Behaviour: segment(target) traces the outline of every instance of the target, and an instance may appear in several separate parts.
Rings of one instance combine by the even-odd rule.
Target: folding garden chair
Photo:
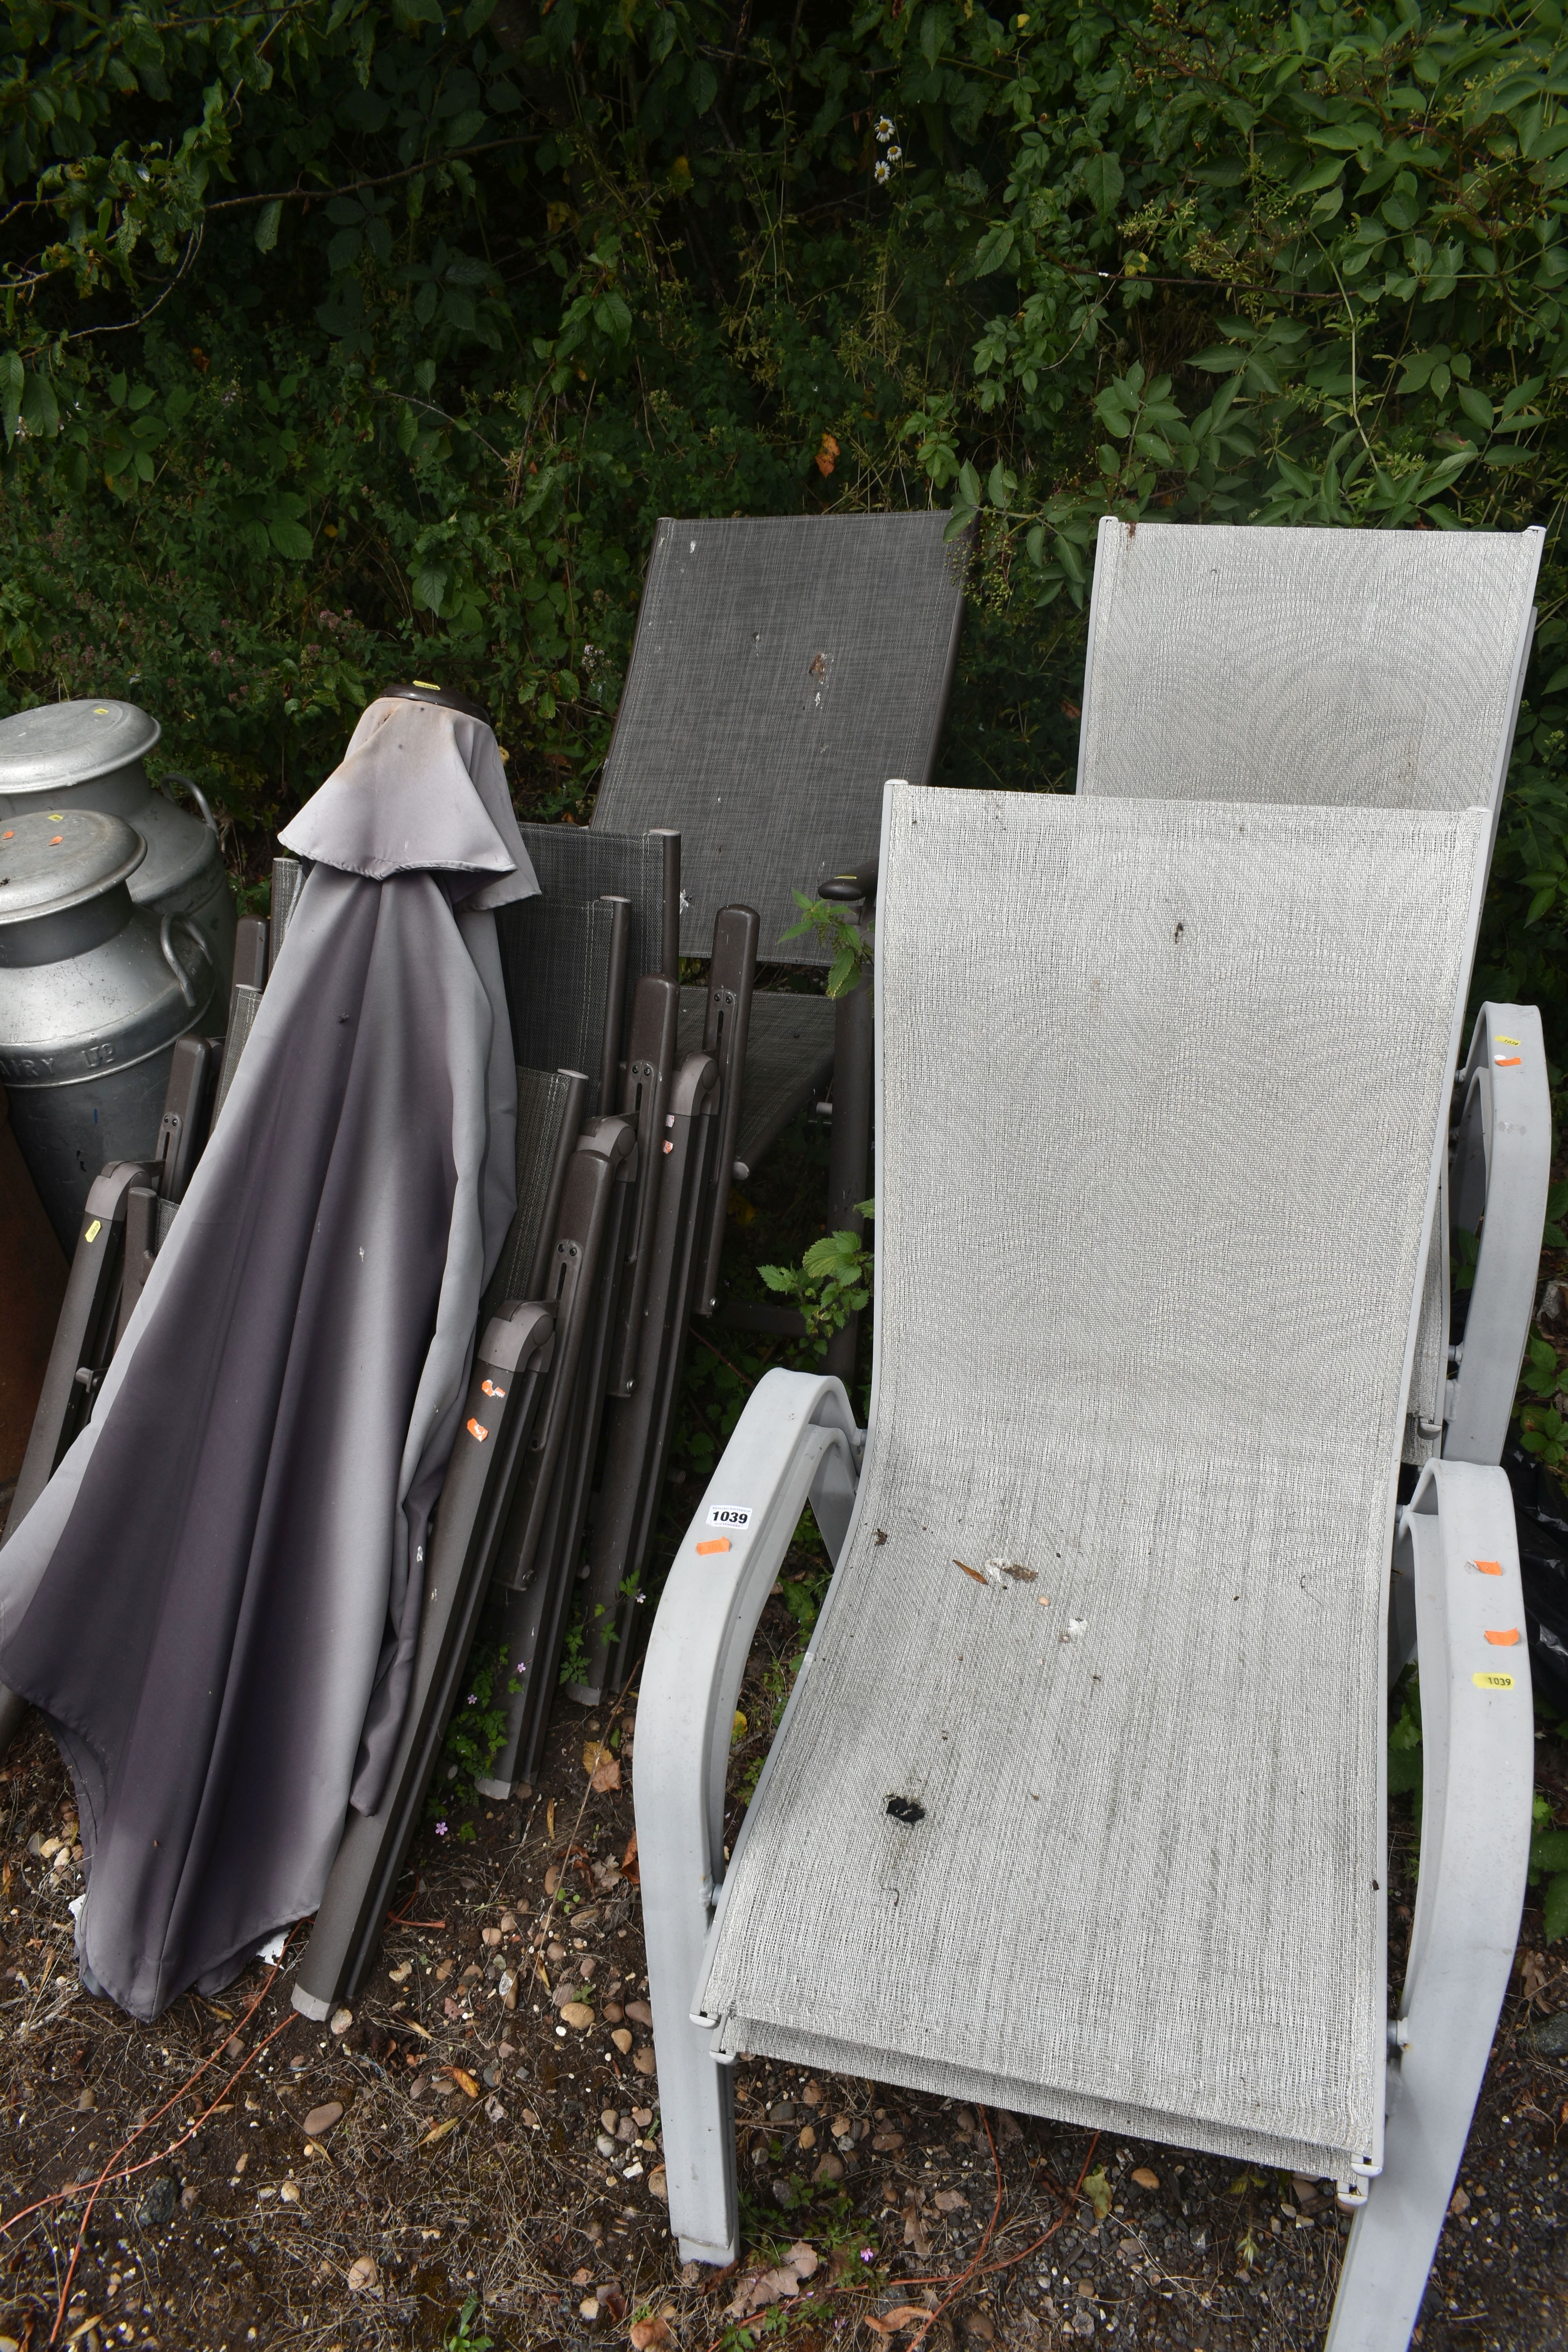
[[[772,1371],[754,1391],[676,1559],[642,1675],[635,1791],[671,2220],[685,2256],[724,2263],[737,2251],[730,2062],[742,2050],[1331,2177],[1356,2214],[1330,2340],[1336,2352],[1404,2345],[1419,2304],[1510,1965],[1528,1851],[1533,1742],[1511,1504],[1500,1469],[1440,1456],[1395,1509],[1407,1393],[1493,817],[1482,805],[1419,810],[888,790],[879,926],[876,1367],[864,1438],[833,1379]],[[726,1869],[722,1800],[731,1716],[752,1633],[807,1498],[837,1566],[809,1653]],[[1537,1247],[1551,1138],[1539,1019],[1527,1008],[1486,1007],[1469,1063],[1529,1145],[1487,1167],[1487,1223]],[[1426,1780],[1419,1892],[1405,1994],[1387,2014],[1386,1684],[1413,1620],[1421,1643]]]
[[[721,908],[742,904],[756,909],[761,961],[826,965],[833,953],[812,937],[781,944],[798,915],[795,892],[841,897],[853,916],[868,898],[884,779],[931,780],[956,656],[967,546],[945,544],[946,514],[931,512],[659,522],[648,565],[633,653],[592,827],[678,824],[682,835],[681,953],[707,958]],[[869,998],[860,992],[841,1000],[759,992],[739,1028],[744,1065],[727,1098],[709,1184],[719,1204],[700,1267],[694,1305],[705,1316],[718,1305],[718,1255],[731,1166],[743,1181],[789,1122],[832,1087],[836,1167],[830,1181],[834,1222],[858,1225],[852,1205],[864,1195],[869,1066]],[[710,992],[682,991],[682,1052],[714,1051]]]

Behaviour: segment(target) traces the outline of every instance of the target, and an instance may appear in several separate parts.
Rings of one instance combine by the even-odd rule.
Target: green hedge
[[[587,815],[623,673],[655,517],[942,504],[978,525],[970,611],[942,772],[955,782],[1059,787],[1073,763],[1086,573],[1101,512],[1428,529],[1548,526],[1542,625],[1488,919],[1480,986],[1542,1001],[1556,1039],[1563,1015],[1568,635],[1558,529],[1564,464],[1568,46],[1560,5],[1363,9],[1050,5],[997,19],[973,5],[666,6],[648,0],[306,1],[300,6],[76,9],[9,0],[0,53],[6,345],[1,353],[0,648],[5,708],[62,694],[125,691],[163,719],[169,757],[204,779],[252,845],[319,780],[375,682],[412,671],[465,686],[495,707],[520,800],[540,814]]]

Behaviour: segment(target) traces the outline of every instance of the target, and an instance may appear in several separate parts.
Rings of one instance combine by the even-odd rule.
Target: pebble
[[[363,2293],[374,2287],[379,2276],[376,2262],[367,2253],[357,2258],[347,2273],[347,2284],[351,2293]]]
[[[280,2200],[287,2203],[299,2203],[300,2197],[300,2190],[297,2182],[291,2179],[284,2181],[279,2190]]]
[[[615,2048],[623,2055],[627,2054],[633,2047],[633,2035],[624,2027],[620,2027],[613,2032],[610,2038]]]
[[[647,2002],[640,2000],[634,2000],[625,2004],[625,2013],[628,2019],[650,2028],[654,2025],[651,2010]]]
[[[333,2035],[340,2037],[348,2032],[353,2023],[353,2016],[352,2011],[346,2007],[342,2007],[334,2013],[331,2021],[331,2031]]]
[[[493,1948],[499,1945],[502,1939],[502,1929],[495,1927],[487,1927],[481,1930],[481,1941],[486,1947]]]
[[[1557,2058],[1568,2056],[1568,2010],[1564,2010],[1545,2020],[1534,2028],[1530,2037],[1533,2049],[1541,2055]]]
[[[595,2022],[595,2012],[587,2003],[574,2000],[564,2004],[560,2011],[560,2017],[563,2023],[578,2031],[585,2030]]]
[[[634,2069],[646,2075],[652,2075],[657,2070],[657,2062],[654,2051],[649,2045],[637,2050],[633,2060]]]
[[[338,2122],[343,2114],[342,2103],[332,2099],[311,2109],[304,2118],[303,2128],[306,2135],[312,2137],[323,2133]]]
[[[1134,2168],[1131,2175],[1132,2181],[1142,2188],[1150,2190],[1157,2189],[1160,2185],[1159,2176],[1150,2168],[1142,2166]]]

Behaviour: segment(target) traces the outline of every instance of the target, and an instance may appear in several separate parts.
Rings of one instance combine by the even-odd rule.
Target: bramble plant
[[[819,898],[815,899],[796,889],[793,894],[801,911],[801,920],[781,934],[780,945],[810,934],[833,953],[826,985],[826,995],[834,1000],[847,992],[874,961],[874,939],[869,924],[864,929],[847,915],[843,908]]]
[[[826,1353],[830,1339],[870,1302],[875,1253],[858,1234],[840,1230],[809,1245],[798,1268],[761,1265],[757,1271],[769,1288],[794,1300],[805,1320],[806,1342],[819,1360]],[[874,1219],[874,1201],[857,1203],[858,1214]]]

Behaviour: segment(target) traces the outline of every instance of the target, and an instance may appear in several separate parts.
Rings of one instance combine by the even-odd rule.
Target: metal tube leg
[[[693,2024],[688,2013],[701,1959],[710,1916],[698,1869],[659,1871],[651,1885],[644,1874],[643,1919],[656,2042],[660,2122],[671,2218],[683,2260],[726,2265],[738,2255],[739,2224],[732,2068],[717,2063],[711,2053],[712,2029]]]
[[[828,1229],[863,1235],[865,1222],[858,1204],[866,1198],[869,1178],[874,1039],[872,981],[865,972],[854,988],[836,1002],[833,1111],[829,1174]],[[859,1317],[853,1314],[828,1344],[823,1370],[848,1383],[854,1374]]]

